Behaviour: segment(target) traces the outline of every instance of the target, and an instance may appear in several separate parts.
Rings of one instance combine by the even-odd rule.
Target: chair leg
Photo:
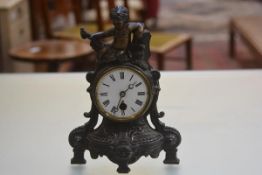
[[[235,39],[235,35],[236,35],[234,30],[232,26],[230,26],[229,37],[229,54],[230,58],[235,58],[236,43]]]
[[[37,72],[48,72],[48,65],[44,63],[40,64],[34,64],[34,71]]]
[[[55,61],[54,62],[48,63],[48,72],[58,72],[59,67],[59,63]]]
[[[66,63],[61,63],[60,66],[57,67],[58,71],[57,69],[57,72],[68,72],[72,71],[74,66],[74,62],[64,62]]]
[[[186,42],[185,48],[186,54],[185,52],[186,56],[186,69],[188,70],[192,70],[192,39],[190,39]]]
[[[156,56],[157,58],[158,70],[164,70],[164,54],[160,53],[157,53]]]

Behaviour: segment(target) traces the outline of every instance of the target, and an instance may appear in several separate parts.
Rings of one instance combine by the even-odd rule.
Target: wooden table
[[[170,126],[176,127],[182,133],[182,142],[178,149],[179,165],[165,165],[162,163],[165,155],[162,151],[158,159],[145,158],[143,157],[130,167],[131,171],[128,175],[261,175],[262,169],[262,142],[261,138],[262,134],[262,70],[254,71],[213,71],[163,72],[161,78],[161,89],[158,106],[159,110],[163,110],[166,114],[161,120]],[[92,175],[115,174],[117,166],[104,157],[92,161],[88,152],[85,154],[87,165],[71,165],[70,160],[73,154],[68,142],[68,134],[74,128],[88,121],[82,114],[88,112],[90,108],[90,99],[86,89],[89,85],[85,80],[85,73],[50,73],[48,74],[0,74],[0,136],[1,140],[0,149],[0,167],[1,175]]]
[[[77,59],[86,58],[89,54],[93,53],[93,51],[88,43],[80,41],[66,40],[40,40],[42,41],[37,41],[28,43],[20,47],[14,48],[10,50],[10,55],[13,59],[26,62],[33,63],[33,64],[44,63],[48,65],[48,71],[50,72],[54,72],[58,71],[59,65],[64,62],[69,62],[69,61],[73,62],[77,60]]]
[[[238,33],[244,42],[260,61],[262,62],[262,34],[261,36],[262,30],[262,16],[246,16],[244,17],[236,17],[231,19],[230,26],[230,54],[231,58],[234,58],[236,53],[236,46],[235,37]]]

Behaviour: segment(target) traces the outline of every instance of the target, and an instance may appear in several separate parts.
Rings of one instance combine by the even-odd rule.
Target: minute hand
[[[136,81],[133,83],[128,85],[128,87],[125,91],[121,91],[120,94],[120,98],[117,105],[117,110],[119,108],[122,98],[125,97],[126,93],[129,89],[133,89],[135,84],[138,83]]]
[[[127,92],[129,89],[133,89],[135,85],[137,82],[136,81],[133,83],[128,85],[128,88],[123,92]]]

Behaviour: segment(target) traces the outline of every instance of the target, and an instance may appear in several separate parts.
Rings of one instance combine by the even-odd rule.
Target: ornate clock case
[[[72,164],[85,164],[84,154],[85,150],[89,150],[91,158],[95,159],[101,156],[105,156],[110,160],[119,166],[117,170],[120,173],[128,173],[130,170],[128,165],[134,163],[142,156],[149,156],[153,158],[157,158],[163,149],[166,153],[164,164],[178,164],[179,160],[177,157],[177,147],[181,141],[180,133],[175,129],[167,126],[159,120],[164,116],[164,112],[159,112],[157,108],[157,102],[160,89],[159,81],[160,77],[160,73],[156,70],[153,70],[148,63],[148,59],[150,55],[149,43],[151,37],[150,32],[145,30],[140,40],[128,48],[130,53],[129,54],[125,53],[115,55],[115,60],[103,62],[98,60],[97,67],[94,72],[88,72],[86,76],[87,81],[90,83],[90,87],[86,90],[90,93],[92,104],[90,112],[84,114],[85,117],[89,119],[87,123],[71,131],[69,138],[69,142],[73,149],[74,155],[71,161]],[[148,96],[145,107],[142,108],[140,112],[135,113],[134,117],[131,117],[126,120],[118,120],[118,118],[110,116],[110,111],[106,112],[102,110],[97,98],[97,87],[101,77],[105,76],[110,69],[120,69],[130,69],[143,77],[150,87],[147,93]],[[100,126],[96,127],[99,115],[103,117],[103,119]],[[83,38],[90,38],[90,35],[82,30],[81,33]],[[124,110],[128,107],[131,107],[130,104],[124,104],[125,108],[120,110]],[[149,125],[148,120],[151,120],[153,127]],[[102,60],[106,60],[107,53]],[[122,89],[119,96],[121,96],[121,93],[126,89]],[[97,42],[91,40],[91,46],[93,42]],[[108,105],[108,101],[103,105]],[[139,47],[142,43],[143,47]],[[117,108],[120,106],[118,103]]]

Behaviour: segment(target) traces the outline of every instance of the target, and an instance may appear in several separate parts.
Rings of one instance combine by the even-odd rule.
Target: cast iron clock
[[[164,112],[158,112],[157,106],[157,102],[160,89],[159,83],[160,75],[159,71],[155,70],[149,65],[148,60],[150,56],[150,50],[149,46],[151,35],[149,31],[145,30],[142,23],[128,22],[128,11],[125,7],[119,6],[112,10],[111,17],[114,26],[107,31],[90,34],[82,28],[80,33],[82,38],[91,40],[90,44],[97,54],[97,65],[95,71],[87,73],[86,78],[90,85],[87,90],[90,94],[92,104],[90,112],[84,114],[85,117],[89,118],[88,122],[72,131],[69,135],[69,142],[73,149],[74,155],[71,161],[72,164],[85,164],[84,154],[85,150],[89,150],[91,158],[95,159],[101,156],[105,156],[120,167],[116,170],[120,173],[128,173],[130,170],[128,165],[134,163],[142,156],[149,156],[153,158],[157,158],[163,149],[166,153],[165,164],[178,164],[179,160],[177,157],[177,147],[181,141],[181,136],[177,129],[165,126],[159,119],[164,116]],[[104,39],[110,37],[114,38],[111,44],[104,44]],[[96,127],[99,116],[104,117],[99,127]],[[153,129],[148,123],[150,119],[154,127]]]

